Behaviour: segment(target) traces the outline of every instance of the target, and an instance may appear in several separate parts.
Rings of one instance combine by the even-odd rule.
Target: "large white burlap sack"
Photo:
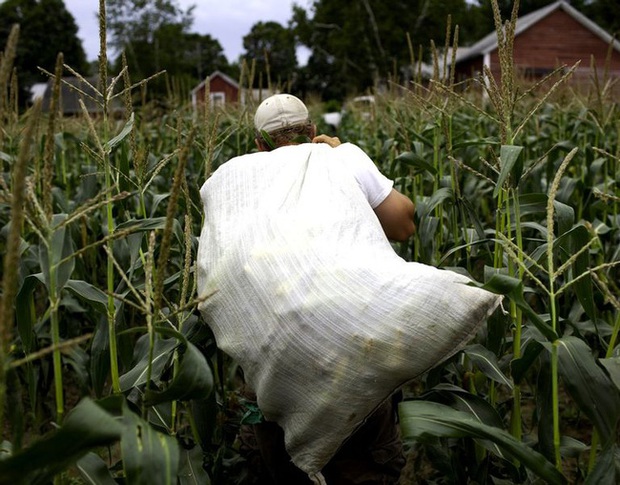
[[[267,420],[276,421],[284,430],[286,448],[297,466],[314,477],[367,416],[399,387],[458,351],[499,303],[500,297],[467,285],[469,279],[456,273],[402,260],[391,248],[374,213],[351,174],[343,168],[340,149],[321,144],[304,144],[236,158],[220,167],[201,189],[205,213],[197,261],[199,297],[214,293],[199,306],[204,318],[214,331],[219,347],[240,363],[250,386],[256,391],[259,406]]]

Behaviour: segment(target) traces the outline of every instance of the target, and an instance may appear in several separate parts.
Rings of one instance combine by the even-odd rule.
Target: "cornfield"
[[[208,104],[195,110],[177,93],[171,93],[170,110],[136,102],[149,81],[130,86],[126,69],[108,79],[104,23],[102,19],[100,82],[94,89],[101,114],[67,118],[60,115],[58,94],[63,73],[77,74],[58,57],[54,94],[47,112],[37,103],[24,114],[18,113],[12,61],[19,32],[14,28],[0,63],[0,245],[3,257],[0,327],[0,400],[3,440],[0,452],[0,483],[253,483],[234,440],[239,426],[252,412],[237,395],[235,363],[222,353],[198,314],[194,262],[203,214],[198,189],[213,170],[232,157],[254,150],[253,105],[212,109]],[[377,94],[370,117],[349,113],[338,132],[339,139],[360,145],[400,190],[415,202],[417,231],[412,241],[393,246],[404,259],[467,273],[488,290],[506,295],[505,303],[464,350],[405,387],[400,419],[408,460],[402,483],[616,483],[620,477],[618,420],[620,416],[620,187],[620,118],[614,98],[614,80],[593,70],[591,84],[578,91],[571,82],[572,68],[560,69],[538,84],[526,86],[518,78],[510,56],[516,15],[503,24],[495,7],[501,59],[501,82],[486,71],[470,84],[455,83],[452,73],[438,69],[430,82],[418,81]],[[123,116],[110,116],[108,106],[115,97],[124,101]],[[329,129],[321,120],[321,104],[309,104],[320,131]]]

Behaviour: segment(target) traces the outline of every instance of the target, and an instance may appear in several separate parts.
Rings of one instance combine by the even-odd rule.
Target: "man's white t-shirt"
[[[374,209],[386,199],[393,187],[393,182],[381,173],[371,159],[367,156],[365,152],[355,145],[350,143],[345,143],[333,149],[338,155],[339,160],[354,176],[370,205]]]

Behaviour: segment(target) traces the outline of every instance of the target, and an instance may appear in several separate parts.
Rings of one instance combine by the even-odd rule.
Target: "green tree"
[[[358,2],[345,2],[341,0],[318,0],[313,3],[311,19],[301,8],[294,9],[293,20],[294,32],[302,43],[310,48],[312,52],[304,78],[306,89],[319,92],[326,98],[341,98],[354,92],[359,92],[387,79],[391,74],[410,64],[411,54],[408,42],[408,35],[416,51],[419,45],[423,46],[428,58],[431,39],[440,47],[444,43],[448,15],[452,16],[452,25],[467,22],[468,6],[466,0],[446,0],[440,3],[427,0],[398,0],[387,2],[376,0],[362,0]]]
[[[53,73],[58,52],[63,52],[65,62],[84,75],[89,74],[89,66],[80,40],[77,36],[78,30],[74,17],[69,13],[62,0],[5,0],[0,6],[0,46],[4,46],[12,26],[16,23],[20,24],[20,34],[15,65],[17,70],[20,86],[20,101],[23,105],[28,98],[27,89],[34,83],[47,81],[47,77],[39,71],[39,66]]]
[[[572,4],[588,17],[617,39],[620,38],[620,11],[618,8],[617,0],[596,0],[592,1],[584,0],[577,2],[572,2]]]
[[[183,96],[198,82],[215,70],[227,71],[228,65],[220,43],[209,35],[202,35],[189,32],[193,20],[192,7],[187,10],[182,10],[174,0],[109,0],[107,9],[108,23],[112,47],[125,53],[131,79],[135,82],[141,80],[161,71],[166,71],[167,78],[161,76],[149,82],[149,98],[162,98],[169,94],[168,87],[172,84],[177,86],[182,90],[179,94]],[[120,69],[120,56],[115,67]]]
[[[292,31],[276,22],[257,22],[243,39],[243,46],[246,52],[243,56],[250,65],[254,61],[258,75],[255,79],[255,83],[266,82],[266,76],[270,77],[271,81],[278,86],[290,85],[294,80],[298,64],[296,54],[295,37]]]
[[[182,27],[182,32],[187,32],[193,22],[193,6],[185,11],[180,7],[177,0],[106,0],[106,7],[107,27],[111,46],[119,51],[127,49],[132,43],[140,41],[152,44],[155,40],[155,34],[164,26],[178,24]]]

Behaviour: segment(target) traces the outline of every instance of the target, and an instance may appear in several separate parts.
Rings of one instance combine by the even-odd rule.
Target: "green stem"
[[[63,419],[64,411],[63,381],[62,370],[62,362],[60,349],[58,347],[60,343],[60,335],[58,314],[59,298],[57,293],[56,278],[56,266],[50,265],[49,275],[50,281],[50,286],[49,290],[51,333],[52,343],[55,348],[53,352],[53,363],[56,411],[56,418],[57,424],[61,424]]]
[[[502,245],[500,241],[499,234],[504,234],[505,222],[504,223],[505,216],[501,212],[501,208],[503,204],[505,190],[501,189],[498,194],[497,203],[497,208],[495,230],[495,238],[496,240],[494,250],[494,268],[497,269],[501,268],[503,257],[503,249]]]
[[[145,389],[145,394],[150,388],[152,373],[152,368],[154,351],[155,341],[155,334],[152,322],[153,322],[153,316],[151,312],[148,312],[146,316],[148,333],[149,335],[149,346],[148,359],[146,380]],[[143,400],[142,414],[144,419],[148,418],[147,417],[147,411],[148,409]]]
[[[553,425],[553,439],[554,447],[555,465],[558,471],[562,472],[562,466],[560,450],[560,445],[561,439],[560,435],[559,418],[558,368],[558,346],[557,341],[552,344],[551,366],[552,388]]]
[[[610,340],[607,349],[606,354],[606,358],[612,358],[617,339],[620,332],[620,311],[618,311],[616,315],[616,319]]]
[[[107,268],[107,289],[108,293],[107,304],[108,335],[109,339],[110,357],[110,365],[112,384],[112,390],[114,394],[121,394],[118,364],[118,358],[116,334],[115,321],[115,303],[113,295],[114,293],[114,266],[112,257],[113,251],[113,244],[111,239],[107,244],[108,249]],[[107,229],[110,236],[114,233],[114,222],[112,209],[111,192],[108,191],[108,200],[106,204],[107,224]],[[111,188],[111,176],[109,162],[109,157],[106,156],[105,171],[105,181],[106,189]]]
[[[440,127],[436,125],[433,132],[434,133],[433,142],[433,163],[437,170],[437,175],[434,181],[434,189],[435,193],[439,189],[441,180],[443,176],[443,166],[440,159],[440,136],[441,132]],[[440,250],[443,245],[443,204],[438,204],[435,210],[435,214],[439,221],[439,228],[436,239],[435,252],[435,260],[436,262],[440,260]]]
[[[520,207],[517,189],[512,189],[512,195],[515,218],[515,228],[519,262],[518,271],[519,278],[522,282],[524,276],[523,263],[523,241],[520,220]],[[521,391],[519,383],[514,383],[513,392],[513,407],[511,429],[513,436],[520,441],[522,437]],[[520,359],[522,351],[521,349],[522,329],[522,313],[520,309],[511,305],[511,313],[514,319],[513,352],[513,359]]]

